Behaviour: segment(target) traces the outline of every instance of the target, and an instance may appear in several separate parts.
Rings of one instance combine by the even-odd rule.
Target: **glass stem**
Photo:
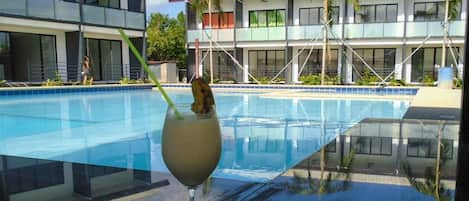
[[[189,187],[189,201],[195,201],[195,192],[196,194],[195,188],[191,187]]]

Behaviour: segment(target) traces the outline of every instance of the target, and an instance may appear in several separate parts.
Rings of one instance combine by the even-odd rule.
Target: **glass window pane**
[[[109,7],[114,8],[120,8],[120,0],[109,0]]]
[[[285,26],[285,10],[278,10],[277,13],[277,26]]]
[[[436,16],[435,18],[439,20],[444,20],[445,12],[445,3],[443,2],[439,2],[438,5]]]
[[[337,73],[338,63],[338,51],[337,49],[333,49],[329,51],[328,65],[328,73]]]
[[[375,49],[374,54],[374,66],[378,72],[382,74],[382,72],[384,68],[384,49]]]
[[[427,75],[433,77],[434,70],[435,64],[440,65],[441,63],[441,53],[442,52],[438,53],[442,49],[440,48],[437,49],[437,54],[435,56],[435,48],[425,48],[424,51],[424,76]],[[435,62],[436,60],[436,64]]]
[[[250,11],[249,14],[249,27],[257,27],[258,25],[258,16],[256,11]]]
[[[340,23],[339,22],[340,11],[339,7],[333,7],[332,12],[333,23],[336,24]]]
[[[417,21],[424,21],[426,17],[426,8],[425,3],[416,3],[414,7],[414,20]]]
[[[426,6],[426,19],[429,20],[434,20],[438,19],[437,12],[438,7],[437,3],[427,3]]]
[[[397,21],[398,7],[397,5],[388,5],[386,11],[386,22],[395,22]]]
[[[381,152],[381,138],[379,137],[371,137],[371,154],[374,154],[379,155]]]
[[[128,10],[131,11],[138,12],[142,12],[144,11],[144,7],[143,2],[142,0],[127,0],[128,4]]]
[[[284,51],[276,51],[276,69],[279,70],[284,67],[285,61],[285,56]]]
[[[306,25],[310,24],[309,19],[309,9],[300,9],[300,14],[299,12],[300,16],[299,16],[300,18],[300,25]]]
[[[378,22],[382,22],[386,21],[386,7],[388,6],[384,5],[376,5],[376,16],[375,21]]]
[[[391,155],[392,153],[392,138],[388,137],[384,137],[386,138],[381,138],[381,154],[387,155]]]
[[[258,26],[261,27],[266,27],[267,25],[267,12],[265,11],[258,11]]]
[[[308,23],[313,24],[319,24],[320,22],[320,18],[323,16],[320,16],[319,9],[320,8],[314,8],[310,9],[310,22]]]
[[[258,76],[257,73],[257,52],[255,51],[249,51],[249,71],[254,77]]]
[[[272,11],[267,11],[267,26],[270,27],[275,27],[277,24],[277,15],[275,10],[270,10]]]
[[[396,58],[396,49],[384,49],[384,66],[386,74],[386,75],[391,72],[395,68]]]

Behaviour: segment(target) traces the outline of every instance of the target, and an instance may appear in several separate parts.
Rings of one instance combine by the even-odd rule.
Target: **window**
[[[234,17],[233,12],[226,12],[222,14],[220,13],[212,13],[212,28],[216,29],[233,28],[234,28]],[[204,13],[203,18],[203,28],[208,28],[209,26],[209,15],[208,13]]]
[[[253,11],[249,11],[249,26],[252,27],[272,27],[285,26],[285,10],[281,9],[277,9],[279,10],[269,10]]]
[[[378,155],[392,155],[392,138],[390,137],[357,137],[353,136],[351,142],[351,149],[355,149],[355,150],[357,154]]]
[[[323,22],[323,9],[322,7],[319,7],[315,8],[300,8],[300,25],[313,25],[322,24]],[[332,18],[332,24],[337,24],[339,21],[339,14],[340,10],[339,7],[332,7],[332,10],[330,10]]]
[[[129,11],[138,12],[144,12],[144,0],[128,0],[128,9]]]
[[[285,50],[249,50],[249,72],[255,77],[260,77],[273,78],[285,65]],[[279,76],[279,78],[284,79],[285,77],[284,73]]]
[[[396,49],[392,48],[386,48],[384,49],[354,49],[363,59],[369,65],[374,68],[373,70],[381,76],[386,76],[394,70],[395,66],[396,53]],[[354,54],[353,57],[353,64],[354,68],[353,75],[353,79],[356,80],[360,78],[365,72],[370,71],[362,61],[359,57]]]
[[[442,48],[420,48],[412,57],[412,71],[411,82],[420,82],[426,77],[433,78],[431,79],[436,80],[438,75],[437,69],[441,64],[441,54]],[[459,48],[447,48],[446,66],[453,66],[455,70],[458,64],[457,62],[459,59]],[[454,54],[456,61],[456,63],[454,59],[451,50]]]
[[[90,70],[94,80],[117,80],[121,79],[123,71],[122,60],[122,50],[121,41],[108,40],[100,39],[86,39],[84,47],[84,53],[89,57],[90,61]]]
[[[214,79],[216,79],[224,81],[231,81],[235,80],[235,74],[236,68],[232,59],[223,51],[214,51],[212,52],[213,58],[213,67],[214,67],[213,71]],[[204,58],[203,63],[203,68],[205,73],[209,75],[210,75],[210,65],[208,53],[207,51],[203,51],[202,54],[202,58]],[[230,54],[233,54],[233,51],[229,51]]]
[[[361,5],[360,10],[361,11],[355,12],[355,23],[363,23],[384,22],[395,22],[397,21],[397,17],[398,9],[397,4],[378,4],[374,5]]]
[[[445,3],[446,2],[443,1],[439,2],[433,2],[415,3],[414,6],[414,21],[440,21],[444,20],[445,8]],[[461,8],[460,4],[457,8],[458,17],[460,15],[461,9]]]
[[[424,139],[414,138],[410,138],[408,139],[407,150],[407,156],[411,157],[430,158],[436,158],[437,156],[437,150],[438,146],[437,143],[437,139]],[[442,142],[442,149],[441,156],[444,158],[448,159],[452,159],[453,153],[453,141],[448,139],[442,139],[441,144]]]
[[[85,0],[85,4],[100,6],[104,7],[115,8],[120,8],[120,0]]]
[[[308,75],[317,74],[321,73],[322,65],[322,50],[318,49],[314,49],[308,59],[308,55],[310,51],[305,49],[304,51],[300,53],[299,58],[299,69],[300,71],[304,64],[304,67],[302,71],[301,70],[301,75]],[[327,66],[326,73],[330,75],[335,75],[337,74],[338,64],[338,50],[336,49],[331,49],[329,52],[329,57],[327,61]]]

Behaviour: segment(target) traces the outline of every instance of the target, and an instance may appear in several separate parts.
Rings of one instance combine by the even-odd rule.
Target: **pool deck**
[[[411,102],[411,104],[408,110],[404,116],[405,119],[421,119],[444,120],[460,120],[460,115],[461,101],[462,93],[460,89],[443,89],[435,87],[421,87],[416,95]]]

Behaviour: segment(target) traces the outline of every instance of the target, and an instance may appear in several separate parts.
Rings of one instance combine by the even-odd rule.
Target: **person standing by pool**
[[[91,68],[89,62],[89,58],[88,56],[84,56],[82,68],[83,84],[84,85],[88,84],[87,83],[88,78],[90,78],[89,80],[89,84],[92,85],[93,81],[93,77],[91,77],[91,73],[90,72]]]

